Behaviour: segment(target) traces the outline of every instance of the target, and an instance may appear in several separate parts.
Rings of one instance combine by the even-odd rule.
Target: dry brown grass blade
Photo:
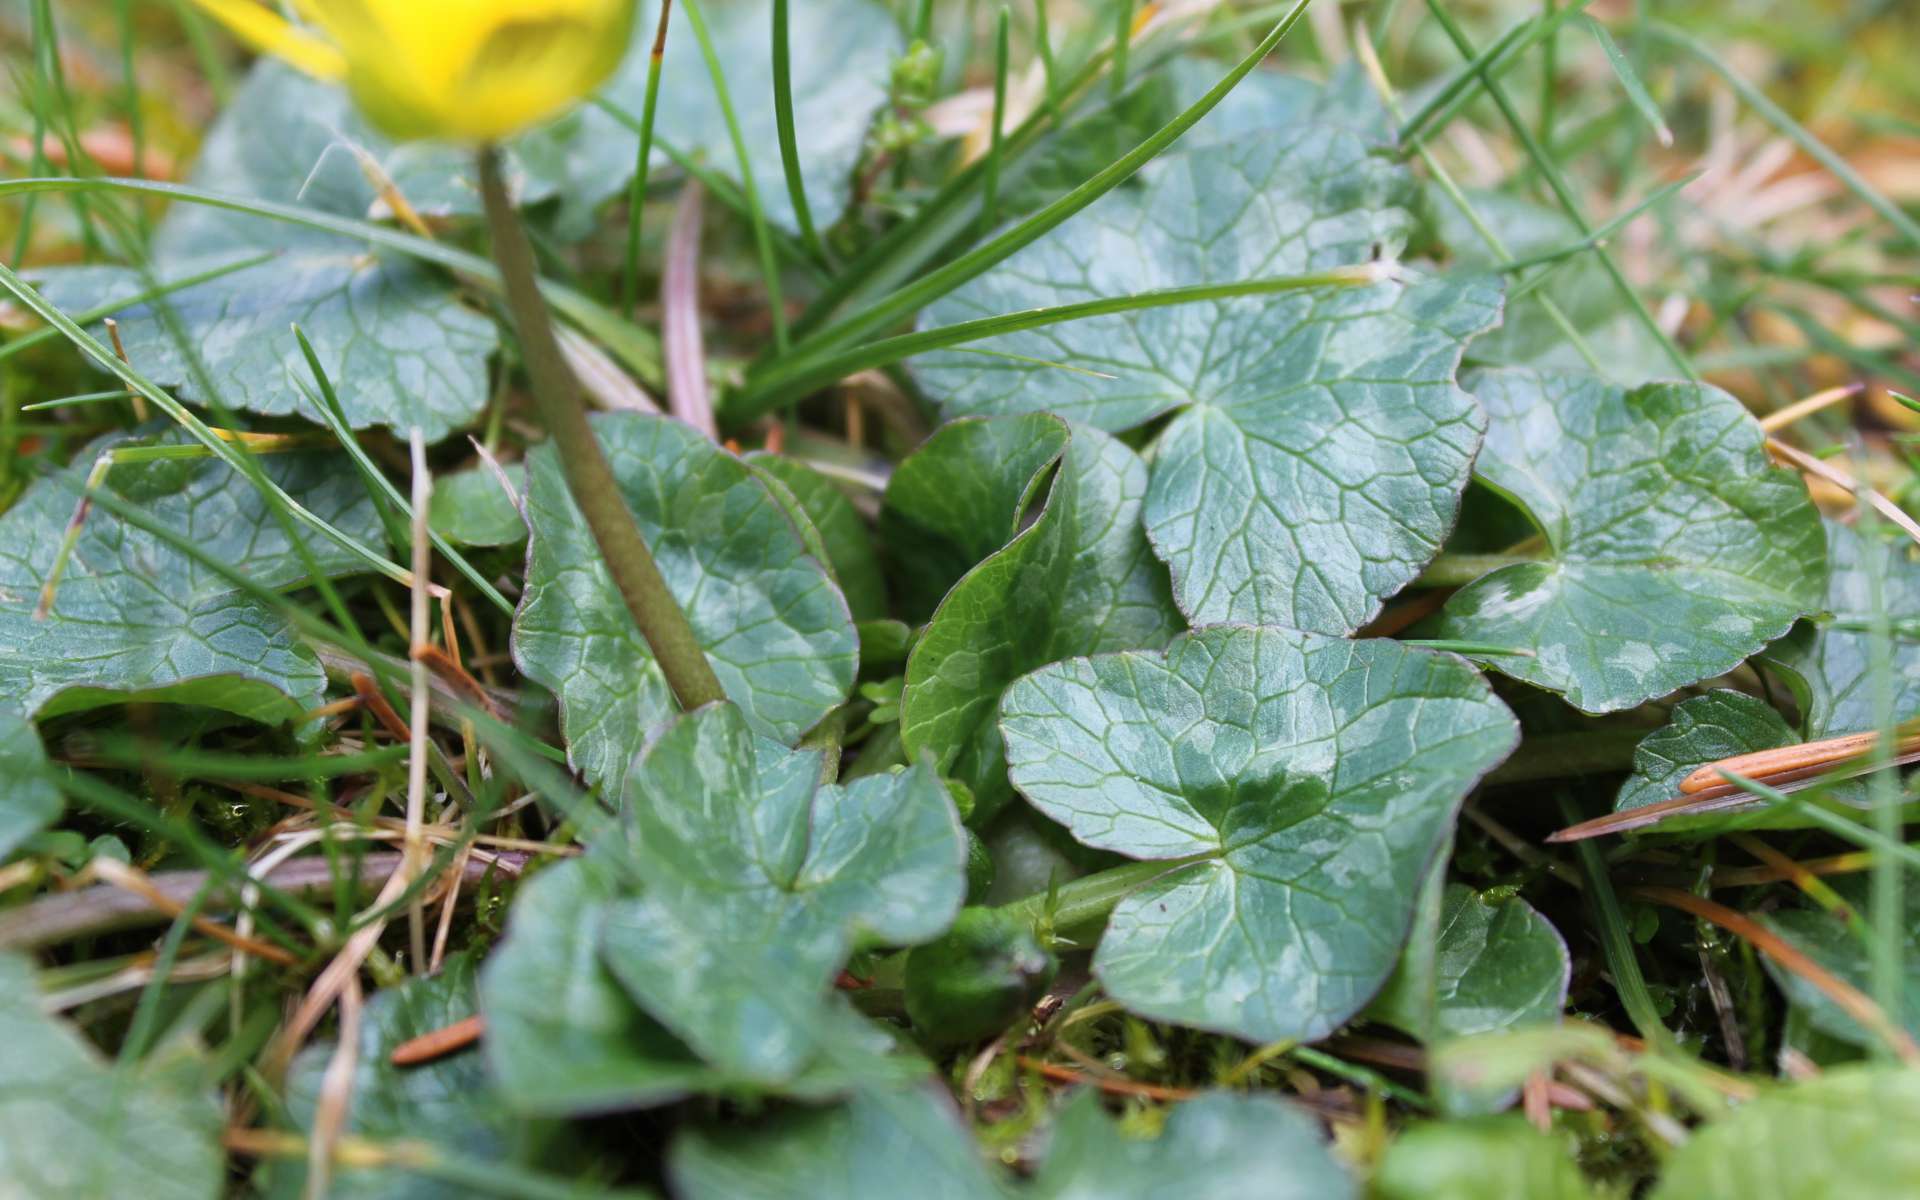
[[[350,1111],[353,1081],[358,1064],[363,995],[357,978],[349,977],[340,997],[338,1038],[334,1050],[324,1071],[312,1121],[312,1136],[308,1149],[308,1167],[304,1195],[307,1200],[323,1200],[329,1194],[335,1150],[344,1131]]]
[[[1768,437],[1766,447],[1769,452],[1797,469],[1840,487],[1869,503],[1882,516],[1897,526],[1911,539],[1920,545],[1920,524],[1880,492],[1857,481],[1848,473],[1828,462],[1808,454],[1776,438]]]
[[[1920,1047],[1906,1031],[1895,1024],[1871,998],[1822,967],[1765,926],[1745,914],[1677,888],[1654,886],[1632,888],[1629,894],[1648,901],[1672,907],[1709,922],[1749,942],[1757,950],[1816,989],[1864,1027],[1870,1030],[1908,1065],[1920,1065]]]

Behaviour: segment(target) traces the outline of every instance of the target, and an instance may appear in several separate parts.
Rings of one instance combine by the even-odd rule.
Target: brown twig
[[[147,875],[153,894],[126,891],[109,884],[52,894],[0,914],[0,950],[35,950],[77,938],[92,937],[165,923],[209,883],[208,871],[178,871]],[[335,867],[324,856],[293,859],[268,873],[264,881],[292,896],[331,895],[335,884]],[[359,860],[349,883],[359,891],[368,890],[390,875],[401,857],[395,851],[369,853]],[[476,859],[469,862],[463,874],[469,883],[477,883],[489,865]],[[527,854],[503,851],[502,858],[516,869],[526,863]],[[224,891],[210,900],[209,908],[232,904],[231,894]]]
[[[485,1023],[482,1015],[476,1014],[451,1024],[405,1041],[394,1048],[390,1055],[390,1062],[396,1066],[413,1066],[440,1058],[477,1043],[484,1033]]]
[[[1128,1096],[1162,1102],[1177,1102],[1191,1099],[1200,1094],[1195,1090],[1142,1083],[1124,1078],[1098,1075],[1077,1071],[1072,1068],[1039,1060],[1026,1055],[1016,1055],[1016,1062],[1023,1068],[1032,1070],[1051,1080],[1077,1085],[1094,1087],[1110,1094]]]
[[[186,909],[186,903],[156,887],[145,871],[111,858],[101,856],[88,865],[88,872],[111,886],[141,897],[164,917],[179,917]],[[285,967],[299,962],[296,956],[277,946],[242,935],[205,916],[196,916],[190,922],[194,930],[234,948]]]

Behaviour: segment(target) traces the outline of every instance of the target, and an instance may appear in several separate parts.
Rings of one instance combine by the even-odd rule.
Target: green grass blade
[[[146,398],[184,428],[225,464],[249,477],[272,500],[378,572],[403,583],[411,579],[408,571],[367,547],[301,505],[277,485],[251,471],[243,453],[221,437],[171,395],[158,387],[39,295],[10,268],[0,264],[0,287],[11,293],[21,304],[59,331],[104,369],[121,379],[128,388]]]
[[[1517,137],[1562,210],[1583,236],[1592,236],[1593,228],[1560,169],[1516,111],[1502,85],[1482,66],[1478,75],[1512,133]],[[1611,256],[1601,248],[1594,253],[1623,302],[1686,378],[1697,381],[1699,376],[1685,355],[1665,332]],[[1475,51],[1440,0],[1428,0],[1428,8],[1464,60],[1475,61]]]
[[[72,315],[80,325],[86,325],[137,304],[145,303],[272,260],[278,256],[274,251],[246,257],[144,290],[128,298],[96,306]],[[57,330],[50,327],[30,332],[13,339],[0,348],[0,360],[60,336]]]
[[[411,522],[412,505],[364,451],[350,426],[331,382],[303,330],[297,324],[292,330],[316,384],[318,405],[326,424],[341,447],[354,462],[376,496],[382,497]],[[436,550],[488,600],[505,615],[512,616],[516,608],[449,542],[429,525],[429,536]]]
[[[989,149],[986,158],[981,218],[982,235],[990,231],[997,218],[998,193],[1001,169],[1009,61],[1010,9],[1002,4],[997,17],[995,75]]]
[[[715,95],[732,143],[741,173],[740,185],[749,207],[752,228],[766,288],[775,347],[783,353],[789,342],[778,264],[769,232],[769,227],[754,179],[752,158],[739,125],[725,80],[724,70],[712,43],[698,0],[682,0],[689,24],[699,44],[713,84]]]
[[[1602,23],[1590,16],[1581,19],[1600,47],[1632,106],[1654,132],[1663,147],[1671,147],[1674,139],[1661,111],[1645,88],[1631,64]]]
[[[1748,106],[1837,178],[1852,192],[1897,230],[1913,248],[1920,249],[1920,224],[1875,188],[1842,158],[1796,121],[1761,91],[1738,74],[1707,46],[1683,31],[1661,22],[1649,22],[1647,32],[1654,38],[1688,53],[1721,77]]]
[[[642,217],[648,180],[658,96],[672,0],[662,0],[655,39],[651,48],[634,175],[629,185],[627,245],[623,267],[621,296],[623,311],[631,313],[637,300],[638,270]]]
[[[1324,288],[1358,287],[1380,282],[1385,276],[1378,266],[1367,264],[1302,275],[1171,288],[1019,311],[909,333],[814,357],[781,361],[730,402],[727,416],[736,421],[750,420],[790,399],[859,371],[890,364],[918,354],[1002,335],[1095,316],[1230,298]]]
[[[1404,155],[1445,127],[1474,96],[1473,90],[1483,72],[1496,79],[1504,75],[1529,48],[1554,34],[1568,21],[1585,10],[1593,0],[1577,0],[1573,4],[1540,18],[1520,22],[1466,63],[1418,110],[1400,124],[1397,140]]]
[[[777,133],[786,183],[799,228],[802,242],[811,256],[823,263],[827,261],[825,248],[816,230],[802,179],[794,120],[790,54],[789,0],[773,0],[772,9],[772,72]]]

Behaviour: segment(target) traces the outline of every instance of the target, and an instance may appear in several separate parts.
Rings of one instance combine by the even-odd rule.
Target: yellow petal
[[[308,75],[328,81],[340,80],[347,72],[347,61],[334,46],[286,20],[264,4],[251,0],[195,0],[200,7],[257,50],[282,59]]]
[[[480,141],[505,137],[558,114],[597,88],[618,64],[629,43],[635,0],[296,0],[338,42],[348,62],[348,86],[367,115],[389,135]]]

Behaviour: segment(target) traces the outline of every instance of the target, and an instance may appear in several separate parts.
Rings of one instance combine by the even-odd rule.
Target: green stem
[[[1413,586],[1424,588],[1462,587],[1491,572],[1509,566],[1541,561],[1539,557],[1508,554],[1459,554],[1448,553],[1438,556],[1416,580]]]
[[[1131,862],[1070,881],[1049,892],[1038,893],[1000,906],[1001,911],[1034,924],[1050,916],[1054,928],[1059,931],[1081,928],[1103,921],[1123,898],[1147,882],[1191,863],[1204,861],[1208,855],[1180,859]]]
[[[563,357],[538,288],[531,247],[513,209],[501,173],[498,152],[491,146],[480,151],[481,186],[495,255],[537,407],[557,450],[568,487],[605,559],[608,571],[682,708],[690,710],[726,697],[687,619],[662,578],[589,423],[577,383]]]
[[[1672,1036],[1663,1024],[1635,954],[1633,940],[1597,844],[1590,839],[1575,844],[1585,882],[1587,896],[1593,908],[1607,964],[1623,1008],[1651,1051],[1666,1053],[1673,1045]],[[1563,819],[1571,825],[1584,816],[1564,792],[1557,798]]]

